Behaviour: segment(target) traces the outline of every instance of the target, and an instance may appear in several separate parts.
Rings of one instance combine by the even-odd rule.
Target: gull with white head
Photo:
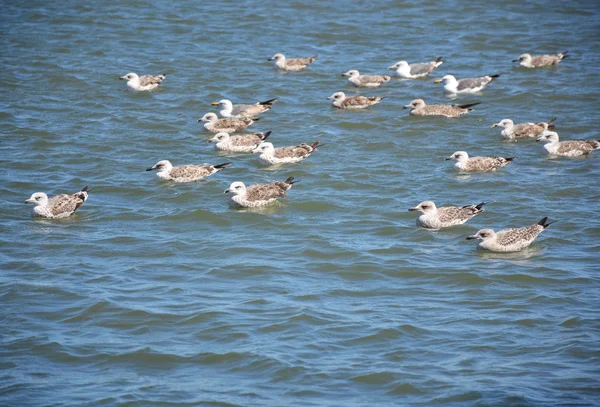
[[[537,223],[530,226],[519,228],[511,228],[495,232],[491,229],[485,229],[479,230],[476,234],[465,238],[469,240],[477,239],[481,240],[478,244],[479,248],[495,252],[512,252],[519,251],[531,245],[531,244],[543,230],[556,221],[549,221],[548,217],[544,217]]]
[[[545,141],[544,148],[550,155],[570,157],[577,157],[591,154],[594,151],[600,149],[600,140],[577,140],[559,141],[559,137],[558,133],[551,131],[546,131],[537,137],[536,141]]]
[[[32,212],[32,216],[36,217],[51,218],[65,218],[74,214],[77,209],[79,209],[88,198],[88,186],[86,185],[82,190],[73,194],[63,194],[49,198],[44,192],[37,192],[31,195],[29,199],[25,200],[25,203],[30,203],[34,204]]]
[[[247,118],[243,117],[239,118],[218,118],[217,114],[210,112],[212,113],[206,113],[202,118],[198,119],[198,122],[202,121],[206,123],[202,126],[208,131],[214,133],[226,132],[227,133],[232,133],[246,129],[249,126],[261,118]]]
[[[287,58],[281,53],[277,53],[267,60],[270,61],[274,61],[274,65],[278,68],[287,71],[299,71],[304,69],[314,62],[317,58],[317,54],[311,57],[303,58]]]
[[[402,78],[407,79],[414,79],[424,77],[426,76],[442,64],[442,57],[438,57],[436,60],[424,63],[414,63],[410,64],[406,61],[400,61],[386,69],[390,70],[395,70],[397,75]]]
[[[360,96],[346,96],[344,92],[337,92],[326,99],[333,101],[332,102],[332,106],[341,109],[364,109],[374,105],[378,103],[388,95],[380,96],[374,96],[370,97]]]
[[[499,77],[502,74],[496,74],[494,75],[490,75],[474,78],[465,78],[457,80],[453,75],[446,75],[440,79],[434,80],[434,83],[443,83],[445,92],[453,94],[466,93],[474,93],[480,91],[495,79]]]
[[[230,187],[223,192],[229,194],[229,204],[233,207],[241,207],[250,208],[268,205],[276,200],[287,196],[287,191],[298,181],[294,181],[294,177],[290,177],[282,182],[273,182],[266,184],[255,184],[248,187],[242,182],[233,182]]]
[[[453,160],[457,161],[454,165],[457,170],[464,172],[484,172],[495,171],[499,168],[506,166],[516,158],[514,157],[479,157],[481,156],[473,157],[469,157],[468,153],[464,151],[457,151],[444,160]]]
[[[304,144],[275,148],[271,142],[264,142],[257,146],[251,153],[259,154],[258,161],[265,165],[281,164],[286,163],[295,163],[301,161],[310,156],[313,152],[317,151],[317,147],[319,147],[319,141],[315,141],[312,145]]]
[[[259,102],[252,104],[238,104],[234,105],[229,99],[223,99],[218,102],[213,102],[212,105],[220,107],[220,115],[224,118],[230,118],[253,117],[271,109],[273,103],[278,100],[275,98],[263,102]]]
[[[221,151],[237,153],[251,153],[256,147],[258,145],[268,138],[271,133],[271,131],[264,133],[259,132],[257,133],[253,133],[234,135],[230,135],[224,132],[217,133],[215,136],[207,141],[210,142],[215,143],[215,149]]]
[[[340,75],[343,77],[348,77],[348,82],[357,87],[367,87],[371,88],[378,87],[382,84],[387,82],[391,80],[391,77],[386,75],[361,75],[358,70],[350,70]]]
[[[441,228],[446,228],[456,225],[463,224],[480,213],[484,212],[483,206],[487,203],[483,202],[476,205],[473,204],[460,207],[455,206],[437,207],[433,201],[425,201],[414,207],[409,209],[409,211],[417,211],[422,214],[416,220],[417,226],[424,228],[437,230]]]
[[[145,75],[139,76],[135,73],[132,72],[118,78],[122,80],[127,80],[127,86],[131,89],[137,91],[143,91],[152,90],[158,87],[161,82],[166,78],[166,74],[155,76],[149,75]]]
[[[157,170],[157,177],[163,180],[173,181],[179,183],[185,183],[199,181],[219,171],[232,163],[225,163],[217,165],[206,164],[198,165],[183,165],[174,167],[169,160],[161,160],[151,167],[146,169],[146,171],[150,171]]]
[[[504,129],[501,132],[501,136],[506,139],[513,140],[521,138],[532,138],[538,136],[548,129],[554,129],[555,127],[553,124],[556,118],[554,118],[547,122],[529,123],[520,123],[515,125],[512,119],[504,119],[498,123],[493,124],[490,128],[500,127]]]

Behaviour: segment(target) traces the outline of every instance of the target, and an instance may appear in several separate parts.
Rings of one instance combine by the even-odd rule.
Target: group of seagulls
[[[216,150],[232,153],[257,153],[260,164],[275,165],[296,163],[310,157],[322,144],[318,141],[291,146],[277,147],[267,140],[271,132],[243,132],[260,119],[259,115],[271,110],[277,98],[249,104],[234,104],[226,98],[211,104],[219,107],[219,114],[208,112],[197,121],[203,123],[203,129],[215,135],[207,141],[213,143]],[[504,119],[491,126],[502,128],[501,137],[508,139],[535,138],[546,143],[544,147],[549,154],[570,157],[586,155],[600,148],[600,141],[592,140],[560,141],[554,129],[554,118],[546,122],[514,124],[511,119]],[[479,248],[499,252],[508,252],[521,250],[527,247],[553,222],[546,217],[528,227],[513,228],[495,232],[491,229],[483,229],[466,239],[479,239]],[[408,210],[420,212],[416,222],[419,227],[431,230],[437,230],[463,224],[484,211],[485,202],[463,206],[451,206],[439,207],[432,201],[425,201]],[[232,207],[253,208],[267,205],[285,196],[296,181],[292,176],[282,181],[247,186],[241,181],[233,182],[225,191],[229,196],[229,202]],[[48,218],[64,218],[73,214],[88,199],[88,186],[73,194],[63,194],[50,198],[43,192],[37,192],[24,202],[34,204],[33,216]],[[180,183],[195,182],[208,177],[228,167],[231,163],[173,166],[169,160],[160,160],[146,171],[155,171],[158,179]],[[483,172],[494,171],[511,163],[516,157],[470,157],[466,151],[457,151],[445,159],[456,161],[455,168],[461,172]],[[457,105],[427,105],[423,99],[415,99],[405,106],[413,116],[438,116],[456,118],[471,112],[480,102]],[[445,93],[478,93],[501,75],[495,74],[478,77],[457,79],[452,75],[445,75],[433,83],[443,83]],[[387,68],[395,71],[397,77],[404,79],[416,79],[426,77],[443,63],[441,56],[432,61],[410,64],[406,61],[400,61]],[[336,92],[327,98],[335,109],[365,109],[377,104],[387,96],[348,96],[343,92]],[[390,81],[393,77],[386,75],[362,75],[356,68],[341,74],[351,85],[361,88],[376,88]],[[129,73],[119,78],[127,81],[127,86],[133,91],[147,91],[155,89],[165,80],[166,74],[154,76]],[[525,53],[512,61],[526,68],[536,68],[556,65],[569,55],[567,51],[553,55],[532,56]],[[287,58],[280,52],[269,58],[277,69],[290,72],[302,71],[317,60],[317,55],[304,58]]]

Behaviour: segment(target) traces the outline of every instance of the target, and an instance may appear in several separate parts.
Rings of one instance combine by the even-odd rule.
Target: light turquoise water
[[[599,6],[593,2],[404,3],[400,2],[177,2],[176,6],[160,2],[3,2],[0,15],[2,152],[0,195],[0,302],[0,404],[13,406],[180,405],[245,406],[516,406],[597,405],[600,394],[599,254],[600,246],[598,155],[582,159],[548,159],[538,142],[506,143],[490,125],[508,117],[518,122],[556,119],[562,139],[598,139]],[[272,170],[259,167],[254,156],[216,154],[196,120],[211,109],[210,103],[225,97],[241,103],[280,98],[254,129],[273,132],[270,140],[280,146],[320,140],[327,145],[304,162]],[[482,101],[474,112],[457,120],[409,117],[401,107],[420,96],[430,103],[450,101],[432,79],[449,73],[460,77],[503,73],[483,94],[459,97],[458,102]],[[530,225],[545,216],[558,220],[526,251],[513,254],[485,254],[464,238],[482,227],[501,228]],[[290,174],[301,180],[281,203],[261,211],[231,210],[222,192],[233,181],[252,183],[286,179]],[[398,60],[423,61],[440,56],[446,61],[431,78],[413,81],[394,80],[377,90],[354,90],[338,75],[350,69],[379,74]],[[415,227],[415,215],[406,210],[428,198],[441,205],[491,201],[485,212],[463,226],[432,233]],[[33,220],[23,201],[34,192],[74,192],[88,183],[90,198],[74,217],[61,221]],[[232,166],[203,182],[181,185],[162,183],[144,169],[164,158],[176,164],[232,161]],[[516,156],[515,162],[494,174],[458,175],[444,158],[459,149],[480,155]],[[332,110],[326,98],[334,92],[390,96],[374,108],[358,112]],[[570,58],[551,69],[527,70],[510,64],[521,52],[550,53],[570,50]],[[305,73],[279,73],[265,60],[278,51],[293,56],[320,55]],[[132,93],[118,77],[129,72],[169,74],[159,91]]]

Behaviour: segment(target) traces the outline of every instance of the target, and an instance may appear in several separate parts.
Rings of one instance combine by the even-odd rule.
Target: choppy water
[[[385,406],[517,406],[596,405],[600,400],[599,158],[549,160],[535,142],[505,143],[490,125],[504,118],[535,122],[557,116],[557,128],[564,139],[598,138],[599,7],[596,2],[504,1],[482,4],[470,2],[176,2],[1,2],[1,156],[0,405],[44,405]],[[331,110],[326,97],[339,90],[356,94],[339,74],[353,68],[379,74],[398,60],[423,61],[442,55],[445,59],[435,76],[451,73],[460,76],[503,73],[483,94],[463,97],[459,101],[483,101],[475,112],[457,120],[409,117],[401,107],[418,96],[430,103],[449,101],[432,79],[392,82],[363,94],[391,93],[380,105],[363,112]],[[272,142],[282,145],[319,140],[328,144],[304,162],[272,171],[259,168],[255,156],[215,154],[196,120],[222,97],[244,102],[281,98],[254,129],[273,131]],[[502,228],[532,224],[545,215],[558,220],[527,250],[512,255],[478,252],[464,237],[483,227]],[[300,181],[281,204],[258,212],[229,210],[222,192],[233,180],[252,183],[283,179],[292,174]],[[418,229],[408,208],[428,198],[444,205],[492,201],[486,212],[465,225],[435,233]],[[73,192],[89,183],[90,199],[74,217],[61,221],[33,220],[23,201],[34,191]],[[171,159],[174,164],[233,161],[233,166],[203,182],[184,185],[162,184],[144,170],[160,159]],[[517,156],[517,161],[497,173],[460,176],[443,159],[457,149],[483,155]],[[569,49],[571,56],[556,68],[529,70],[510,65],[521,52],[557,52]],[[169,74],[159,91],[132,93],[116,78],[129,72]],[[307,72],[279,73],[265,60],[277,51],[293,56],[320,55]]]

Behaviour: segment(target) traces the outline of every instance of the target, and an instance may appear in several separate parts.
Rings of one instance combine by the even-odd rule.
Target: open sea
[[[600,397],[600,151],[587,158],[550,158],[536,141],[505,142],[491,125],[507,117],[519,123],[555,118],[561,139],[599,139],[600,2],[590,0],[556,1],[295,1],[0,1],[0,212],[0,406],[599,406]],[[273,131],[270,141],[279,146],[320,141],[325,145],[301,164],[261,168],[253,155],[216,153],[197,119],[214,108],[210,103],[225,98],[240,104],[280,98],[249,131]],[[507,254],[483,252],[464,238],[483,228],[499,229],[532,225],[546,215],[556,221],[525,251]],[[291,175],[300,180],[279,203],[259,210],[230,209],[223,191],[235,180],[251,184],[282,180]],[[426,199],[443,206],[489,202],[485,212],[463,225],[433,233],[415,226],[416,213],[406,211]],[[378,89],[353,89],[340,74],[354,68],[366,74],[393,74],[385,68],[400,60],[423,63],[441,56],[445,62],[427,78],[407,81],[395,78]],[[23,203],[33,192],[74,193],[87,184],[90,199],[74,216],[63,220],[32,219],[30,206]],[[145,170],[163,158],[178,164],[232,162],[231,166],[203,181],[189,184],[164,183]],[[462,175],[443,159],[459,149],[477,155],[516,157],[514,162],[494,173]],[[483,102],[471,113],[458,119],[411,117],[402,107],[418,97],[430,104]],[[480,94],[449,98],[433,80],[449,73],[460,78],[502,73]],[[338,90],[351,95],[390,95],[366,111],[339,111],[326,98]],[[554,68],[524,69],[511,61],[523,53],[551,54],[567,50],[570,56]],[[131,92],[119,77],[130,72],[168,76],[155,92]],[[290,57],[319,56],[306,72],[278,72],[267,59],[279,51]]]

